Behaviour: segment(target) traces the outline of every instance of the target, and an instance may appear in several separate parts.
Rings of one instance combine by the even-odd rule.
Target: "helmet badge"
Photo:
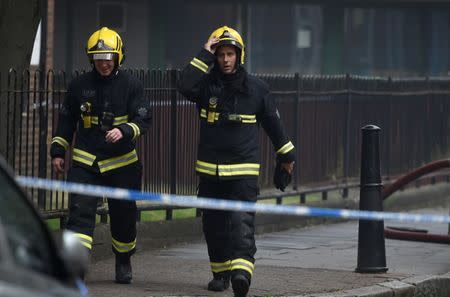
[[[97,44],[97,48],[100,49],[100,50],[105,48],[104,43],[105,42],[101,39],[100,39]]]

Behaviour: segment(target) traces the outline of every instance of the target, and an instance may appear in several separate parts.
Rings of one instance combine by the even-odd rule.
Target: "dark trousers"
[[[231,263],[236,259],[242,259],[254,263],[255,261],[254,256],[256,252],[256,248],[254,236],[254,213],[203,209],[202,214],[203,230],[207,245],[210,260],[214,272],[213,263],[227,263],[228,260]],[[256,178],[251,179],[229,180],[212,180],[201,177],[198,193],[198,197],[205,197],[256,202],[258,191]],[[229,268],[232,273],[237,272],[246,274],[250,279],[253,269],[248,273],[239,269],[233,270],[232,263]]]
[[[114,199],[108,199],[111,235],[113,240],[113,249],[114,253],[123,255],[127,254],[130,255],[135,252],[136,228],[137,209],[135,201],[129,201]],[[90,184],[112,187],[140,190],[141,186],[142,169],[140,163],[135,163],[103,176],[99,174],[77,166],[72,167],[68,176],[68,181],[79,183]],[[67,229],[74,231],[76,233],[90,237],[91,243],[95,226],[97,203],[98,198],[77,194],[70,194],[69,217],[67,225]],[[82,237],[81,240],[86,240]]]

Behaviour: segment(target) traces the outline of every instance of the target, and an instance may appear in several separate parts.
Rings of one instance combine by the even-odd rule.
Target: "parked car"
[[[27,297],[31,296],[46,297],[75,297],[88,296],[86,287],[81,279],[87,267],[87,255],[85,250],[68,230],[61,232],[61,241],[58,249],[55,238],[26,194],[15,181],[12,171],[8,168],[4,160],[0,155],[0,297]]]

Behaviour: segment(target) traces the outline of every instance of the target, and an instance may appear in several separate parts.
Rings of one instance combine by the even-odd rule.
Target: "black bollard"
[[[379,142],[379,136],[380,128],[373,125],[367,125],[362,128],[361,174],[360,181],[360,210],[375,211],[382,211],[382,204],[381,189],[382,187],[380,169]],[[372,273],[387,272],[386,264],[384,230],[384,221],[373,221],[359,219],[358,246],[358,255],[356,272],[365,273]]]

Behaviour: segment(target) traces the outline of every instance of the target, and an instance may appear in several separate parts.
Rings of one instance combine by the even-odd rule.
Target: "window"
[[[107,27],[114,30],[118,32],[126,32],[126,4],[119,2],[102,1],[97,3],[97,19],[98,27]]]

